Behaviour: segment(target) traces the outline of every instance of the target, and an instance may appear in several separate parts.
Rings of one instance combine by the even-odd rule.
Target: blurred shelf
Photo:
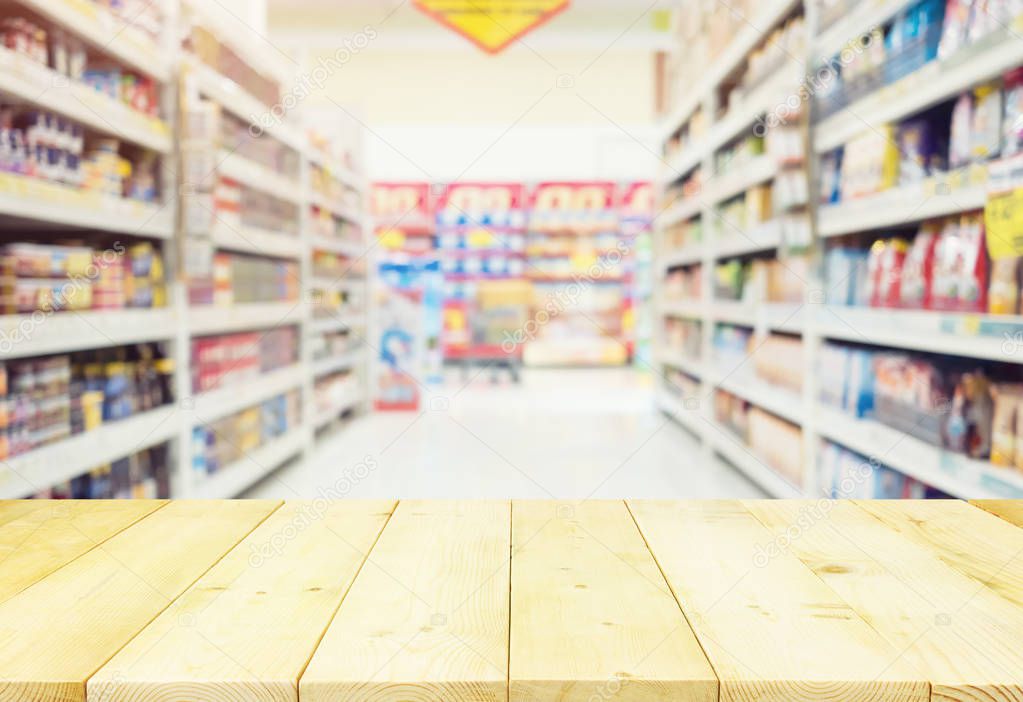
[[[679,317],[698,320],[703,318],[704,312],[704,306],[702,302],[698,300],[685,300],[681,301],[666,301],[661,304],[660,309],[663,316]]]
[[[171,340],[175,337],[176,316],[170,308],[153,309],[92,310],[79,312],[65,311],[48,314],[41,312],[34,314],[0,316],[0,359],[27,357],[146,342]]]
[[[243,225],[239,223],[228,224],[218,217],[210,234],[215,246],[220,249],[252,254],[259,256],[293,259],[302,258],[303,242],[299,237]]]
[[[178,437],[181,430],[181,419],[178,405],[174,404],[117,421],[107,422],[96,429],[0,462],[0,499],[15,499],[57,485],[101,466]]]
[[[361,176],[354,170],[340,163],[334,158],[310,146],[306,152],[307,159],[315,166],[326,169],[329,173],[346,185],[362,193],[368,192],[369,186],[367,179]]]
[[[706,425],[699,415],[698,404],[689,409],[685,404],[685,399],[667,391],[662,388],[656,395],[656,402],[659,409],[677,422],[687,430],[699,437],[703,435]]]
[[[1023,498],[1023,475],[1010,468],[999,468],[984,460],[977,460],[936,447],[876,421],[852,417],[825,405],[819,405],[816,410],[820,434],[827,438],[957,498],[974,499]]]
[[[310,245],[312,249],[334,253],[352,258],[359,258],[367,254],[369,248],[364,243],[359,241],[343,240],[320,236],[312,236]]]
[[[815,324],[821,337],[864,344],[899,348],[1019,364],[1023,363],[1023,316],[978,314],[852,307],[830,305],[821,307]]]
[[[0,216],[29,222],[26,229],[42,225],[80,230],[93,230],[118,233],[147,238],[170,239],[174,232],[174,208],[165,205],[146,203],[125,198],[118,198],[25,176],[0,172]]]
[[[687,122],[706,95],[732,74],[745,60],[751,51],[767,40],[777,25],[800,5],[800,0],[763,0],[755,16],[747,21],[745,26],[725,49],[711,60],[703,77],[692,89],[687,91],[685,99],[672,111],[666,119],[665,137],[669,136],[680,128]]]
[[[340,418],[341,415],[348,411],[353,410],[364,400],[357,392],[351,397],[346,399],[335,406],[325,410],[318,411],[313,419],[313,426],[315,430],[319,430]]]
[[[289,460],[302,452],[307,441],[307,431],[300,426],[279,438],[274,439],[262,446],[249,452],[237,461],[224,467],[213,474],[196,474],[193,478],[195,483],[192,497],[196,499],[230,499],[239,497],[244,491],[280,467]]]
[[[674,251],[664,255],[661,259],[661,268],[666,269],[683,266],[696,264],[702,262],[704,248],[701,243],[689,245],[682,249]]]
[[[713,252],[714,258],[718,259],[748,255],[778,248],[783,244],[783,228],[781,220],[776,219],[756,225],[744,233],[734,233],[713,244]]]
[[[911,0],[865,0],[860,2],[851,10],[818,35],[814,41],[813,56],[823,60],[838,54],[848,43],[868,34],[875,28],[881,28],[893,18],[902,9],[911,4]]]
[[[759,457],[728,429],[715,422],[707,421],[709,427],[705,434],[716,453],[764,490],[771,497],[781,499],[797,499],[803,496],[801,491]]]
[[[790,422],[802,426],[807,422],[803,411],[803,402],[801,394],[796,393],[787,388],[771,384],[759,378],[745,366],[730,373],[728,369],[714,366],[709,374],[708,381],[714,387],[723,390]]]
[[[309,204],[316,207],[321,210],[329,212],[335,216],[350,223],[357,224],[361,222],[363,215],[356,209],[348,207],[341,203],[336,203],[329,200],[321,194],[313,192],[309,198]]]
[[[723,301],[715,301],[711,309],[712,317],[718,322],[793,334],[802,334],[804,327],[804,306],[787,303],[767,303],[752,305],[743,302]]]
[[[799,89],[799,82],[803,77],[800,71],[791,70],[787,72],[783,67],[779,72],[752,89],[738,102],[729,106],[728,111],[722,119],[718,120],[708,135],[705,151],[713,153],[725,146],[755,124],[759,118],[770,111],[774,106],[784,104],[788,95]]]
[[[141,31],[131,26],[105,9],[100,4],[85,0],[17,0],[18,5],[25,7],[82,39],[94,49],[109,55],[126,66],[150,76],[159,82],[168,82],[171,78],[171,62],[155,41]]]
[[[61,74],[23,55],[5,48],[0,48],[0,92],[47,111],[54,112],[94,130],[163,154],[169,153],[172,147],[172,137],[169,126],[160,119],[149,117],[79,81],[70,80]]]
[[[254,119],[259,123],[252,126],[258,127],[268,135],[303,154],[306,150],[306,142],[301,132],[292,128],[272,114],[271,107],[264,104],[233,81],[223,76],[194,57],[185,56],[182,60],[185,75],[189,78],[194,77],[194,84],[199,93],[220,105],[221,107],[246,123],[252,125]]]
[[[319,334],[338,331],[357,330],[365,326],[366,322],[366,318],[364,314],[350,313],[346,313],[329,317],[313,319],[309,326],[311,334]]]
[[[359,364],[362,358],[365,354],[365,350],[362,349],[355,351],[316,361],[313,362],[312,369],[313,377],[316,378],[336,372],[352,368]]]
[[[299,185],[297,175],[294,179],[283,176],[260,164],[222,148],[217,158],[217,170],[220,175],[232,179],[245,186],[280,199],[301,205],[304,201],[302,189]]]
[[[679,370],[692,377],[698,379],[703,378],[706,374],[706,370],[701,362],[697,360],[688,358],[680,353],[667,350],[659,350],[656,354],[657,361],[663,365]]]
[[[196,425],[206,424],[257,405],[264,401],[285,393],[300,386],[305,378],[305,370],[300,363],[291,366],[233,383],[225,387],[195,394],[193,398],[194,420]]]
[[[874,195],[838,204],[823,206],[818,209],[818,234],[825,238],[919,223],[927,220],[984,208],[987,198],[987,188],[983,185],[968,185],[957,187],[938,188],[933,182],[929,187],[922,184],[904,186]]]
[[[863,98],[816,124],[814,128],[814,147],[817,153],[825,153],[842,145],[862,133],[882,127],[918,113],[937,104],[954,98],[978,84],[997,78],[1023,63],[1023,44],[1018,37],[1023,28],[1023,18],[1017,18],[1011,25],[996,30],[945,59],[932,61],[911,74]]]
[[[213,305],[193,306],[188,310],[189,330],[192,336],[200,336],[252,330],[267,329],[301,323],[304,317],[304,306],[299,300],[282,302],[264,303],[242,303],[227,307]]]
[[[660,216],[656,218],[657,223],[661,229],[692,219],[701,214],[705,205],[703,198],[699,195],[694,195],[685,198],[663,211]]]
[[[779,168],[777,159],[768,153],[753,158],[750,162],[733,167],[731,172],[717,176],[704,187],[704,191],[710,204],[719,204],[743,193],[756,186],[771,180],[777,175]]]

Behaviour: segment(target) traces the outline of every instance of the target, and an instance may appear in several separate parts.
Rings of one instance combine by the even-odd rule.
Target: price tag
[[[988,250],[992,260],[1023,255],[1023,188],[1018,188],[1008,192],[989,195],[984,211]]]

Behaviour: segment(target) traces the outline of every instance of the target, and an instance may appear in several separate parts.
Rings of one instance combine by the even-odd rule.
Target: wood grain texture
[[[931,550],[945,563],[995,591],[1002,597],[1023,608],[1023,531],[1002,519],[969,504],[955,500],[913,501],[861,501],[856,504],[873,515],[899,534]]]
[[[166,504],[162,501],[97,500],[93,501],[49,500],[34,500],[0,505],[0,603],[8,599]]]
[[[22,702],[77,701],[85,699],[85,683],[102,665],[278,506],[277,502],[174,502],[150,515],[19,593],[0,605],[0,701]]]
[[[1018,527],[1023,527],[1023,500],[975,500],[969,502],[973,505],[1003,519],[1004,520]]]
[[[301,679],[299,692],[303,702],[363,701],[367,702],[435,700],[489,702],[506,701],[509,603],[510,502],[402,501],[382,534]]]
[[[929,684],[899,658],[901,653],[879,636],[853,609],[791,553],[780,552],[767,557],[774,536],[738,502],[659,502],[629,501],[630,509],[719,677],[722,702],[800,702],[819,701],[846,702],[928,700]]]
[[[717,679],[622,501],[558,505],[550,502],[514,502],[512,514],[513,535],[510,694],[511,702],[585,702],[608,699],[618,702],[662,701],[711,702],[717,700]]]
[[[925,675],[932,688],[932,699],[944,702],[1018,702],[1023,699],[1023,611],[939,560],[931,551],[900,536],[867,512],[848,502],[796,501],[751,501],[743,503],[773,534],[780,549],[797,557],[902,654],[901,658]]]
[[[394,508],[394,501],[286,502],[202,577],[88,681],[89,701],[116,702],[199,699],[208,702],[243,700],[255,702],[296,702],[299,677]]]

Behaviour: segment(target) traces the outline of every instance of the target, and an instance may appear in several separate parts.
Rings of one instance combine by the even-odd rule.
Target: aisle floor
[[[359,418],[322,444],[310,459],[284,467],[245,494],[254,498],[502,498],[532,499],[685,498],[757,498],[765,495],[725,462],[706,458],[691,435],[655,409],[651,378],[631,370],[605,370],[527,370],[520,385],[512,385],[504,375],[495,386],[486,372],[464,382],[456,372],[420,413],[373,413]]]

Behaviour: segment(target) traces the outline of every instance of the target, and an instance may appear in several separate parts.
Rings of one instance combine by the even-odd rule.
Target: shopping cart
[[[506,368],[513,382],[519,382],[523,355],[523,348],[532,298],[532,286],[527,280],[490,280],[477,283],[475,299],[468,309],[468,318],[471,337],[469,345],[459,355],[463,378],[467,380],[474,365],[490,367],[492,381],[496,382],[501,368]]]

